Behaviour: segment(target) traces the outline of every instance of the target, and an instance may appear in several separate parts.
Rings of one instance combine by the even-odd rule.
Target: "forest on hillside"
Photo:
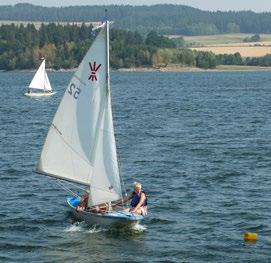
[[[27,24],[27,26],[4,25],[0,26],[0,70],[29,69],[37,68],[42,57],[46,58],[48,67],[55,69],[69,69],[77,67],[93,41],[96,33],[92,31],[92,26],[87,26],[83,23],[81,26],[73,25],[63,25],[52,23],[46,25],[42,24],[37,30],[33,24]],[[151,31],[144,37],[137,32],[128,31],[112,28],[110,31],[110,64],[112,68],[151,67],[158,68],[165,67],[169,64],[178,64],[184,66],[190,66],[202,68],[215,68],[217,64],[234,65],[252,65],[271,66],[271,54],[261,58],[249,58],[243,59],[239,53],[231,55],[216,55],[211,52],[207,52],[193,51],[187,48],[180,46],[181,40],[177,42],[164,36],[159,34],[155,31]]]
[[[62,68],[67,69],[77,67],[90,46],[95,37],[96,31],[92,32],[92,26],[87,26],[83,23],[81,26],[73,25],[62,25],[51,23],[47,25],[42,24],[38,31],[33,24],[28,24],[27,26],[3,25],[0,28],[0,69],[4,70],[23,69],[27,69],[36,68],[39,63],[42,56],[46,58],[48,67],[56,69]],[[153,63],[160,63],[158,52],[158,48],[175,48],[174,42],[166,37],[159,35],[153,31],[149,33],[145,39],[137,32],[126,31],[117,29],[112,29],[110,33],[110,38],[111,52],[110,63],[113,68],[128,67],[149,66]]]
[[[81,6],[59,7],[44,7],[27,4],[17,4],[13,6],[0,6],[0,20],[32,21],[55,22],[65,21],[76,22],[101,21],[103,19],[106,8],[108,11],[108,19],[115,21],[116,28],[139,32],[145,34],[153,30],[157,31],[159,34],[206,35],[222,33],[271,33],[271,13],[267,12],[261,13],[255,13],[251,11],[227,12],[216,11],[218,12],[204,11],[191,7],[180,5],[169,5],[140,6],[120,5],[98,6]]]
[[[9,25],[2,25],[0,28],[0,70],[29,69],[36,68],[40,63],[40,58],[45,57],[47,61],[47,66],[54,69],[68,69],[77,67],[93,41],[96,33],[92,31],[92,26],[87,26],[83,23],[81,26],[73,25],[63,25],[51,23],[47,25],[42,24],[40,28],[36,29],[34,25],[30,24],[17,26],[13,24]],[[175,61],[179,63],[190,64],[195,63],[195,59],[194,52],[184,49],[176,49],[176,43],[168,38],[158,34],[152,30],[145,38],[137,32],[126,31],[112,28],[110,32],[110,64],[112,68],[124,68],[148,66],[165,66],[170,62],[170,58],[175,57]],[[191,55],[183,55],[187,53]]]

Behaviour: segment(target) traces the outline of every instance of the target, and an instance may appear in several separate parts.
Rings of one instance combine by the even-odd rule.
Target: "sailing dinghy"
[[[116,223],[123,223],[127,224],[135,223],[144,219],[144,216],[122,211],[115,211],[113,207],[116,200],[123,200],[122,189],[119,172],[111,106],[109,62],[109,23],[108,21],[99,26],[100,31],[73,76],[66,90],[52,122],[44,145],[42,151],[41,156],[36,168],[37,172],[57,178],[85,185],[89,190],[88,207],[98,206],[102,204],[107,206],[106,211],[93,213],[91,210],[79,211],[75,210],[80,201],[78,196],[69,196],[66,201],[76,216],[91,224],[110,225]]]
[[[39,68],[35,74],[29,86],[27,91],[24,95],[32,97],[49,96],[50,96],[56,93],[52,91],[52,89],[48,76],[46,72],[45,63],[45,59],[44,59],[41,64]]]

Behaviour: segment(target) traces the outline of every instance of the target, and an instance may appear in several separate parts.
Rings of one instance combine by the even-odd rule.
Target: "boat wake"
[[[65,229],[65,232],[80,232],[84,230],[82,226],[78,224],[74,224],[69,226]]]
[[[142,225],[139,223],[125,227],[106,227],[98,225],[93,225],[91,226],[87,224],[83,221],[79,222],[76,222],[68,226],[64,231],[64,232],[73,233],[77,233],[82,232],[90,234],[104,233],[104,234],[115,238],[118,237],[124,237],[129,239],[142,234],[147,230],[147,226],[146,225]]]
[[[94,225],[90,226],[84,222],[82,221],[83,222],[78,222],[74,223],[66,228],[64,231],[67,232],[79,232],[94,233],[104,232],[108,230],[96,225]]]
[[[142,225],[139,223],[136,224],[132,226],[132,230],[139,233],[144,232],[147,228],[147,226],[146,225]]]
[[[91,226],[87,232],[92,234],[93,233],[105,232],[107,230],[105,229],[104,229],[99,226],[93,225],[92,228]]]

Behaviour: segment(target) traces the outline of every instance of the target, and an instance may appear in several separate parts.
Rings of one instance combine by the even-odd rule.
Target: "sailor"
[[[77,206],[76,209],[77,213],[79,211],[89,211],[95,213],[102,213],[105,211],[97,205],[89,207],[88,206],[89,195],[89,191],[86,191],[80,198],[80,202]]]
[[[130,207],[129,209],[126,209],[126,211],[137,214],[145,216],[147,215],[147,197],[144,191],[143,189],[142,191],[142,185],[138,182],[134,182],[133,185],[134,191],[126,198],[125,198],[124,202],[126,202],[129,200],[131,200]]]
[[[76,207],[76,211],[85,211],[87,209],[89,194],[88,190],[87,192],[86,190],[85,194],[80,197],[80,202],[78,206]]]

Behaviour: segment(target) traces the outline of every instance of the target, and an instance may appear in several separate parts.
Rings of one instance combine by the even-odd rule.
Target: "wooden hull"
[[[134,225],[144,219],[144,216],[122,211],[112,211],[104,213],[95,213],[88,211],[76,211],[76,207],[73,203],[73,199],[76,197],[67,197],[67,202],[70,207],[71,208],[74,215],[76,217],[92,225],[113,226],[119,227],[124,226]]]
[[[24,93],[25,96],[32,97],[46,97],[54,95],[56,92],[46,93],[48,92],[43,92],[39,93],[37,92],[27,93],[28,92]]]

